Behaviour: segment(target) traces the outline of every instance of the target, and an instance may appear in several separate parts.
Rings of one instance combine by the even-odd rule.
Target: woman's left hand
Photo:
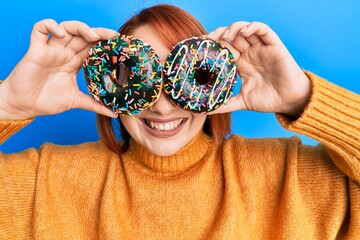
[[[242,86],[239,94],[233,97],[224,105],[209,114],[229,112],[244,109],[262,112],[273,112],[280,113],[294,117],[298,117],[308,103],[311,93],[311,85],[309,80],[302,70],[297,64],[287,49],[274,31],[264,24],[259,22],[236,22],[228,27],[222,27],[209,34],[208,37],[221,43],[230,49],[234,56],[237,66],[237,70],[241,77],[242,82]]]

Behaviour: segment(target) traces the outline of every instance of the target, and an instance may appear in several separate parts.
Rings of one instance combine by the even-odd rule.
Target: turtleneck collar
[[[211,142],[211,138],[207,135],[201,131],[191,140],[191,141],[180,150],[174,154],[169,156],[158,156],[156,155],[134,140],[130,138],[130,145],[127,154],[132,154],[135,160],[140,162],[150,169],[157,172],[169,173],[174,172],[180,172],[185,170],[191,166],[199,161],[204,156],[208,149]]]

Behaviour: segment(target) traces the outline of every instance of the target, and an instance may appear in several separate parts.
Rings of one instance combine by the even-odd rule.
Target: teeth
[[[149,120],[145,120],[145,122],[147,125],[149,127],[156,130],[165,131],[173,130],[180,126],[183,121],[183,119],[180,119],[175,121],[164,123],[159,123],[153,122]]]

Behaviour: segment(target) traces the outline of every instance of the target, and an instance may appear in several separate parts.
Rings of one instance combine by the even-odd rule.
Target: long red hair
[[[157,32],[159,37],[169,49],[182,40],[188,38],[195,36],[199,36],[207,34],[207,33],[203,26],[191,15],[185,11],[177,7],[166,4],[161,4],[144,9],[130,19],[119,28],[119,33],[129,35],[139,26],[147,24],[152,25]],[[111,118],[97,114],[97,125],[100,137],[103,143],[111,150],[119,154],[127,151],[129,145],[130,135],[122,124],[120,118],[117,119],[120,125],[120,132],[123,143],[121,146],[117,143],[113,123]],[[230,133],[231,123],[231,117],[230,112],[208,116],[203,127],[203,131],[207,134],[211,136],[217,141],[221,141]]]

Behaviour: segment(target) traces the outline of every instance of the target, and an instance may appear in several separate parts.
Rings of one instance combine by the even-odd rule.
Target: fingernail
[[[65,31],[59,24],[58,27],[57,26],[59,33],[63,36],[65,36]]]
[[[224,39],[228,37],[229,33],[230,30],[228,28],[224,33],[222,37],[222,39]]]

